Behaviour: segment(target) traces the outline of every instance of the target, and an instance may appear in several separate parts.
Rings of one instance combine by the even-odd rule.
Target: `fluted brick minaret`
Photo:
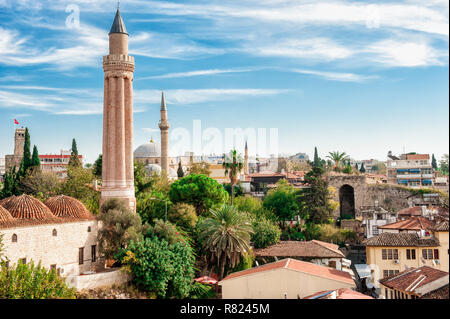
[[[109,55],[103,57],[104,81],[103,139],[102,187],[101,194],[101,205],[106,199],[114,197],[125,199],[131,209],[135,211],[134,179],[133,156],[133,85],[134,57],[128,55],[128,34],[118,8],[109,35]]]
[[[161,168],[167,173],[165,174],[169,174],[169,168],[168,145],[168,132],[170,127],[169,122],[167,116],[167,109],[164,96],[164,92],[162,92],[161,103],[161,107],[160,111],[161,119],[159,123],[159,127],[161,132]]]

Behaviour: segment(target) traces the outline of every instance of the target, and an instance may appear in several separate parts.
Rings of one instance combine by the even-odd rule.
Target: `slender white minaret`
[[[135,211],[134,179],[133,156],[133,85],[134,57],[128,55],[128,34],[118,8],[109,35],[109,55],[103,57],[104,81],[103,139],[103,150],[101,204],[107,199],[113,197],[125,199],[131,209]]]
[[[166,172],[167,176],[169,173],[169,168],[168,145],[168,131],[170,127],[169,122],[167,116],[167,109],[164,96],[164,92],[162,92],[161,101],[161,106],[160,113],[161,119],[159,123],[159,126],[161,134],[161,169]]]
[[[247,142],[246,140],[245,147],[244,164],[244,175],[248,175],[249,174],[249,170],[248,155],[248,149]]]

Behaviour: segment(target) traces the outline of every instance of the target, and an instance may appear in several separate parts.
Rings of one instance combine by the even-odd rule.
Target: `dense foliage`
[[[143,222],[152,223],[154,219],[166,219],[166,204],[167,206],[167,210],[169,210],[171,203],[166,193],[156,190],[151,190],[147,192],[142,192],[137,195],[136,200],[136,208],[138,213],[141,217]]]
[[[274,189],[269,191],[265,199],[264,200],[263,207],[268,210],[272,211],[276,216],[276,217],[282,229],[285,227],[285,221],[291,220],[298,215],[299,206],[296,200],[295,193],[293,187],[286,182],[283,178],[277,183],[277,187]]]
[[[195,207],[189,204],[183,203],[178,203],[171,206],[168,213],[168,219],[170,222],[175,224],[181,228],[187,231],[191,231],[195,225],[197,221],[198,217],[195,210]]]
[[[224,203],[227,199],[228,195],[222,186],[215,180],[204,175],[196,174],[190,174],[174,182],[170,187],[169,196],[172,203],[184,202],[193,205],[199,215],[207,213],[211,208]]]
[[[0,299],[44,299],[63,298],[67,299],[75,297],[75,290],[67,287],[63,278],[62,278],[57,275],[55,270],[48,270],[44,268],[39,264],[36,267],[33,262],[27,264],[19,263],[13,268],[7,268],[4,262],[0,266]]]
[[[129,209],[123,201],[116,198],[112,198],[105,201],[101,208],[102,212],[98,219],[103,223],[103,225],[98,232],[99,251],[108,259],[112,259],[117,252],[122,248],[126,248],[130,241],[140,241],[143,237],[142,233],[146,230],[144,225],[143,227],[140,217]]]
[[[262,217],[257,219],[252,223],[253,231],[254,232],[251,237],[251,241],[252,241],[255,248],[264,248],[277,243],[280,239],[281,231],[279,227],[271,221],[265,218],[266,217]]]
[[[119,255],[119,259],[129,270],[133,275],[133,281],[139,288],[149,292],[153,292],[160,297],[167,298],[171,297],[180,298],[188,297],[191,290],[194,277],[194,268],[195,258],[192,249],[187,243],[177,242],[170,244],[165,239],[160,239],[156,237],[149,237],[139,241],[130,243],[127,249],[122,249]]]

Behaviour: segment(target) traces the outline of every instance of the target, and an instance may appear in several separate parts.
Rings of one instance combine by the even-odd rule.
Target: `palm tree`
[[[234,185],[236,184],[237,180],[237,176],[243,168],[244,162],[242,157],[235,149],[229,152],[229,154],[224,156],[224,161],[222,165],[222,166],[225,170],[225,175],[228,175],[230,180],[231,188],[231,205],[233,205],[234,191]]]
[[[326,157],[329,158],[334,161],[334,168],[337,169],[341,163],[348,159],[349,156],[344,152],[340,153],[339,151],[334,151],[336,152],[329,152],[329,154],[331,154]]]
[[[215,261],[219,269],[219,280],[223,279],[226,265],[234,267],[238,264],[242,255],[250,251],[250,239],[253,232],[250,222],[246,219],[245,215],[240,213],[234,206],[228,205],[224,205],[218,210],[210,210],[212,216],[204,221],[200,226],[200,236],[202,239],[204,250],[211,254],[211,261]]]

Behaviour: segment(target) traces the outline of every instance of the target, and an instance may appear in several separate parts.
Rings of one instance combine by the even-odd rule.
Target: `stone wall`
[[[355,175],[341,174],[339,175],[331,175],[327,176],[328,184],[336,189],[334,201],[335,200],[339,203],[339,192],[342,186],[347,185],[353,187],[354,191],[354,198],[355,210],[357,214],[359,209],[362,206],[364,206],[367,189],[366,177],[363,175]],[[334,212],[334,217],[339,217],[340,213],[339,208]]]
[[[43,267],[48,268],[55,264],[61,276],[77,275],[82,272],[91,270],[96,267],[99,262],[99,257],[94,264],[91,259],[92,246],[97,244],[98,221],[94,220],[81,221],[58,224],[48,224],[0,229],[0,234],[3,234],[3,242],[5,246],[4,255],[8,258],[10,265],[16,264],[21,258],[26,258],[26,262],[33,260],[36,265],[39,261]],[[84,248],[83,259],[83,264],[79,266],[79,248]],[[12,241],[13,235],[17,235],[17,242]],[[53,236],[53,230],[56,230],[56,236]],[[98,256],[98,245],[96,249]]]
[[[131,276],[127,273],[121,269],[109,269],[104,271],[96,273],[90,274],[86,274],[74,276],[70,276],[66,278],[66,282],[68,286],[75,288],[78,290],[87,289],[91,289],[105,287],[109,287],[113,285],[117,285],[116,286],[124,284],[131,280]]]

